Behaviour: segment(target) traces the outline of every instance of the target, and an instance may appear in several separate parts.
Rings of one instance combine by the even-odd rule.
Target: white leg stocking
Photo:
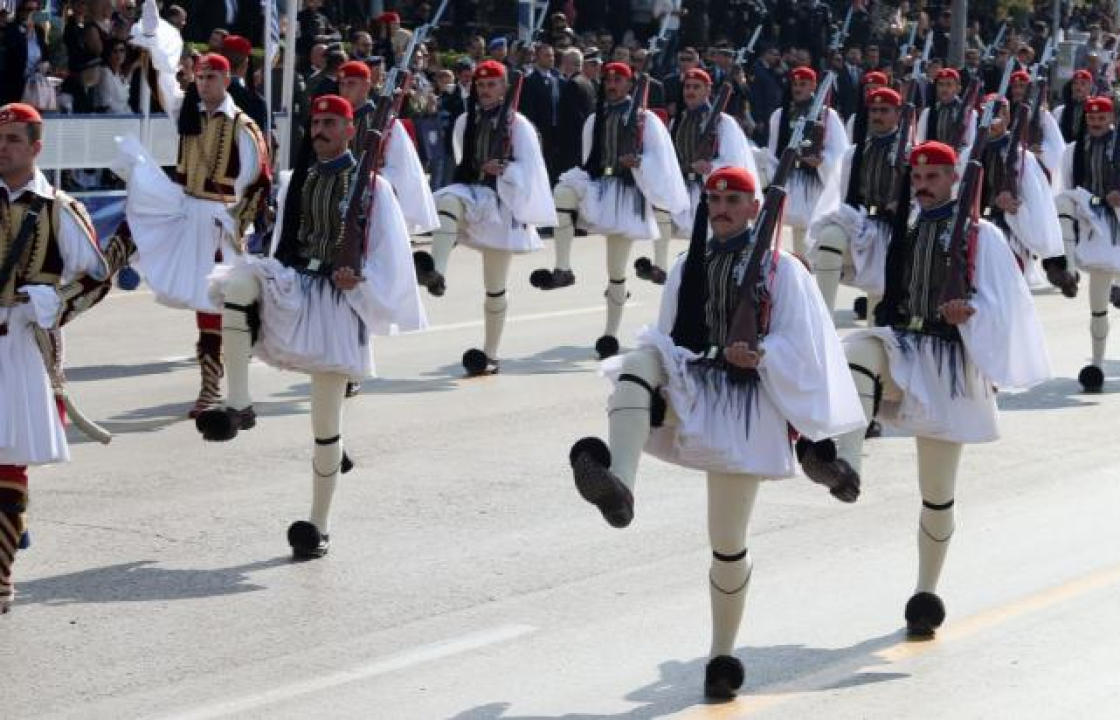
[[[222,338],[225,356],[225,373],[227,384],[227,405],[235,409],[243,409],[252,404],[248,377],[251,352],[251,334],[248,322],[248,309],[258,301],[260,293],[259,280],[249,272],[235,270],[230,275],[225,285],[224,304],[222,315]]]
[[[808,238],[807,229],[803,228],[790,226],[793,242],[793,253],[811,263],[813,259],[809,257],[808,248]]]
[[[1074,220],[1076,211],[1073,201],[1064,195],[1057,195],[1055,199],[1055,205],[1058,213],[1064,244],[1067,267],[1071,273],[1076,268],[1075,249],[1078,239],[1077,227]]]
[[[312,462],[312,504],[309,519],[322,534],[329,534],[330,508],[341,470],[343,451],[341,432],[342,410],[347,379],[345,375],[329,373],[316,373],[311,376],[311,418],[315,443]]]
[[[486,298],[484,305],[485,323],[484,352],[489,359],[496,359],[504,327],[508,306],[506,287],[512,254],[507,251],[482,249],[484,283]]]
[[[709,472],[707,480],[708,488],[708,530],[713,556],[709,577],[712,618],[712,640],[710,656],[732,655],[741,621],[752,569],[752,561],[747,549],[747,529],[760,482],[758,477],[749,475],[721,474]]]
[[[918,546],[919,560],[916,592],[935,592],[955,525],[953,508],[956,477],[960,461],[962,445],[918,436],[916,440],[917,449],[919,486],[923,503],[920,518],[918,533]]]
[[[578,215],[579,199],[574,190],[565,185],[557,185],[554,191],[554,200],[556,207],[559,224],[554,230],[553,234],[556,269],[571,270],[571,249],[574,237],[575,222]]]
[[[617,337],[623,311],[628,295],[625,285],[629,258],[633,241],[625,236],[617,235],[608,235],[606,239],[607,247],[607,270],[609,282],[606,292],[607,318],[604,335]]]
[[[885,389],[893,385],[889,378],[887,357],[881,341],[873,337],[864,337],[857,340],[849,339],[844,342],[844,349],[865,416],[870,421],[877,413],[878,405]],[[861,470],[862,450],[866,428],[859,428],[836,439],[838,457],[845,459],[858,474]]]
[[[812,261],[819,289],[830,312],[834,311],[838,289],[845,257],[848,251],[849,241],[845,232],[836,224],[829,224],[821,230],[818,243]]]
[[[1089,271],[1089,299],[1091,316],[1090,327],[1090,332],[1092,343],[1092,365],[1102,368],[1109,331],[1108,309],[1113,274],[1107,272]]]
[[[669,249],[673,231],[672,217],[668,212],[655,209],[655,215],[659,231],[659,237],[653,241],[654,256],[653,264],[659,268],[668,272],[669,269],[668,262]]]
[[[667,381],[656,349],[644,348],[629,352],[624,356],[619,381],[608,401],[609,445],[611,452],[611,471],[633,491],[637,467],[645,443],[649,436],[651,427],[650,411],[653,400],[652,394]]]
[[[445,277],[450,254],[457,241],[461,220],[464,214],[464,208],[461,199],[452,195],[443,195],[438,200],[437,205],[440,227],[432,233],[432,239],[431,254],[433,259],[435,270]]]

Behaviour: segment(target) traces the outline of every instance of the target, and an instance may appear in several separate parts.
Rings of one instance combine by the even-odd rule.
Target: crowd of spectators
[[[473,66],[489,57],[526,72],[521,109],[540,131],[551,177],[579,162],[581,122],[594,110],[602,64],[618,60],[653,75],[649,105],[667,119],[681,109],[681,74],[690,67],[705,66],[717,85],[727,79],[735,90],[728,110],[759,145],[766,142],[769,115],[784,99],[789,69],[805,64],[837,70],[836,107],[845,117],[856,108],[859,79],[868,70],[882,70],[896,79],[905,75],[931,35],[932,66],[935,70],[949,53],[949,2],[813,2],[809,0],[563,0],[550,3],[543,26],[532,43],[516,43],[516,1],[450,0],[443,22],[413,56],[414,82],[403,111],[436,187],[450,178],[449,129],[466,105]],[[134,113],[140,111],[141,59],[127,41],[143,0],[0,0],[0,104],[24,98],[50,113]],[[286,37],[285,3],[300,1],[296,32],[297,74],[295,91],[296,129],[309,97],[336,89],[336,70],[349,58],[370,64],[376,89],[409,45],[412,29],[425,21],[438,3],[383,0],[381,14],[372,14],[368,2],[333,0],[278,0],[280,31]],[[264,127],[267,123],[261,55],[264,33],[260,0],[181,0],[159,3],[163,17],[180,29],[187,43],[181,71],[181,82],[190,82],[193,59],[205,51],[229,52],[230,36],[257,50],[235,52],[233,93],[238,104]],[[964,69],[981,74],[989,87],[1011,54],[1029,64],[1040,55],[1049,34],[1050,8],[1043,4],[1002,15],[1011,19],[1003,47],[993,50],[990,64],[982,65],[982,57],[996,32],[997,0],[971,2]],[[1114,4],[1100,1],[1063,7],[1063,26],[1090,34],[1077,63],[1098,71],[1103,90],[1110,90],[1115,42]],[[829,50],[832,32],[851,7],[848,34],[840,51]],[[281,53],[272,68],[272,107],[282,107]],[[761,27],[754,56],[744,68],[736,55],[757,27]],[[664,22],[671,33],[653,63],[647,44]]]

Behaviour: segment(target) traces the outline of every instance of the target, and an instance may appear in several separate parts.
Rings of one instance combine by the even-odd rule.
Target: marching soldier
[[[1063,191],[1056,200],[1068,257],[1072,257],[1078,268],[1089,274],[1091,362],[1080,371],[1078,378],[1085,391],[1099,391],[1103,385],[1104,377],[1102,368],[1109,330],[1108,307],[1112,282],[1120,272],[1120,188],[1116,183],[1118,154],[1116,149],[1118,133],[1114,126],[1113,101],[1107,97],[1092,97],[1085,101],[1083,109],[1085,132],[1067,147],[1063,162]]]
[[[784,221],[792,230],[795,254],[808,259],[810,248],[807,231],[814,215],[835,206],[841,160],[848,144],[845,126],[833,108],[825,108],[825,115],[822,123],[823,139],[802,151],[801,156],[790,178],[789,193]],[[796,67],[791,72],[791,102],[786,106],[778,109],[770,116],[769,150],[771,174],[797,120],[808,112],[817,88],[818,80],[816,72],[808,67]]]
[[[111,242],[105,255],[99,248],[91,220],[82,204],[51,186],[35,162],[42,150],[42,117],[32,106],[18,103],[0,106],[0,614],[7,612],[14,599],[13,567],[17,550],[28,546],[25,515],[29,498],[27,467],[68,462],[69,452],[65,429],[65,397],[62,385],[60,327],[104,297],[109,289],[109,278],[123,264],[131,249],[126,243]]]
[[[868,308],[874,308],[883,294],[885,262],[897,211],[909,214],[910,202],[903,202],[900,210],[896,206],[894,193],[899,191],[896,182],[899,123],[902,100],[897,91],[881,86],[869,92],[865,98],[866,126],[865,136],[856,138],[857,144],[845,152],[840,177],[842,202],[837,209],[814,221],[811,235],[816,244],[813,257],[814,272],[823,298],[830,312],[834,310],[839,283],[843,280],[868,294]],[[910,141],[902,138],[903,147]]]
[[[152,34],[134,33],[132,43],[149,51],[162,107],[177,120],[179,135],[178,159],[170,180],[133,136],[120,142],[121,157],[114,169],[127,183],[126,217],[137,252],[134,262],[161,304],[194,310],[200,335],[196,348],[201,370],[201,389],[189,416],[194,417],[221,399],[222,355],[221,310],[210,301],[207,278],[217,265],[231,263],[246,252],[247,231],[271,191],[271,174],[267,146],[259,128],[228,94],[232,70],[226,57],[212,53],[201,56],[193,69],[194,79],[184,94],[174,77],[180,58],[164,39],[169,32],[182,47],[176,30],[157,18],[159,30]],[[141,23],[150,23],[155,3],[148,3]]]
[[[685,212],[689,208],[688,196],[669,134],[657,116],[640,106],[641,98],[633,97],[633,72],[627,64],[612,61],[604,67],[602,89],[596,112],[585,121],[583,136],[584,165],[562,173],[553,195],[559,223],[554,232],[555,262],[553,270],[537,269],[529,280],[536,287],[545,291],[575,284],[570,258],[576,224],[592,233],[605,235],[608,284],[605,294],[607,311],[605,332],[594,345],[600,359],[617,354],[619,347],[617,336],[624,306],[629,296],[626,286],[626,269],[633,242],[660,237],[653,206],[674,214]]]
[[[935,73],[934,79],[936,102],[922,110],[918,122],[916,139],[919,143],[937,141],[948,145],[954,149],[962,163],[968,156],[976,134],[975,124],[971,120],[970,108],[964,107],[964,100],[960,97],[961,81],[959,72],[954,68],[943,68]]]
[[[754,153],[740,125],[727,113],[721,111],[710,128],[706,125],[713,111],[712,100],[712,81],[707,72],[697,67],[685,72],[683,80],[684,109],[674,118],[670,130],[678,160],[690,198],[689,210],[671,216],[663,210],[655,208],[660,237],[654,240],[654,257],[652,261],[645,257],[639,258],[635,264],[637,277],[664,285],[668,264],[669,244],[675,228],[680,237],[690,234],[705,179],[713,170],[730,166],[746,168],[753,177],[758,177]],[[761,192],[757,192],[756,199],[761,199]]]
[[[919,486],[922,503],[918,533],[918,572],[916,590],[904,609],[908,632],[915,637],[931,637],[943,621],[946,609],[935,592],[954,527],[955,485],[963,444],[995,441],[998,437],[995,389],[1028,388],[1049,378],[1049,365],[1043,337],[1028,288],[998,227],[981,219],[972,245],[961,250],[973,260],[962,262],[971,269],[963,284],[972,289],[969,297],[943,300],[955,264],[950,263],[955,213],[970,211],[957,205],[951,193],[957,180],[955,151],[944,143],[930,142],[915,147],[910,156],[912,192],[921,212],[903,237],[894,238],[887,258],[885,295],[875,311],[876,328],[855,331],[844,339],[844,349],[866,415],[916,436]],[[864,439],[862,427],[837,439],[838,455],[859,473]],[[816,466],[803,461],[803,466],[812,479]]]
[[[819,441],[866,424],[846,369],[840,342],[811,277],[801,262],[786,254],[767,249],[761,277],[769,279],[768,327],[757,350],[729,339],[740,295],[737,269],[752,256],[752,222],[759,213],[755,179],[743,168],[727,167],[713,171],[704,184],[708,199],[699,212],[688,253],[676,262],[669,275],[656,325],[643,328],[637,349],[604,362],[604,370],[616,384],[608,404],[609,442],[590,436],[575,443],[569,454],[577,490],[614,527],[628,527],[634,516],[634,488],[642,450],[671,463],[707,472],[709,537],[713,556],[709,578],[712,615],[712,643],[704,680],[705,695],[714,699],[729,700],[744,681],[743,665],[733,654],[753,566],[747,547],[747,527],[761,481],[794,476],[796,463],[788,428]],[[859,495],[858,479],[842,461],[819,461],[814,474],[840,499],[851,502]],[[712,238],[707,239],[710,214]]]
[[[510,88],[505,65],[493,60],[480,63],[475,70],[472,94],[467,110],[457,119],[453,129],[453,145],[457,162],[453,183],[435,193],[441,226],[433,234],[431,255],[421,252],[415,254],[417,280],[433,295],[443,295],[449,255],[457,242],[480,251],[483,260],[484,308],[485,327],[483,349],[472,348],[463,354],[462,363],[470,376],[494,373],[499,369],[498,351],[508,309],[507,282],[512,255],[532,252],[542,247],[536,227],[556,225],[546,167],[534,127],[516,108],[519,88]]]
[[[1054,108],[1053,115],[1058,125],[1065,143],[1072,143],[1080,137],[1084,127],[1084,103],[1092,95],[1093,81],[1092,73],[1086,69],[1080,69],[1075,72],[1064,90],[1063,94],[1067,99],[1061,104]]]
[[[314,438],[312,462],[312,502],[308,520],[295,521],[288,529],[288,541],[297,560],[323,557],[330,548],[330,511],[339,476],[351,468],[342,440],[342,408],[348,379],[369,377],[374,370],[370,335],[421,329],[427,324],[413,277],[407,226],[390,184],[379,176],[371,192],[363,169],[372,169],[376,159],[360,165],[348,148],[354,131],[352,106],[341,96],[323,95],[312,102],[310,131],[317,163],[308,170],[299,202],[280,204],[291,209],[275,227],[272,257],[253,257],[212,277],[212,295],[223,308],[223,335],[227,360],[227,392],[225,404],[202,411],[195,423],[207,441],[228,441],[257,424],[247,377],[251,353],[273,367],[306,373],[311,376],[311,421]],[[356,270],[347,263],[347,233],[366,243]],[[367,206],[364,229],[345,226],[355,218],[346,213],[354,202]]]

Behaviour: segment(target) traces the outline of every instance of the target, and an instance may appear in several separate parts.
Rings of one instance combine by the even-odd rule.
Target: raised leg
[[[196,427],[207,441],[227,441],[233,439],[239,431],[254,428],[256,419],[249,388],[249,365],[254,337],[254,326],[259,322],[258,305],[260,286],[256,277],[249,271],[234,270],[225,282],[223,315],[217,317],[222,330],[219,339],[225,346],[227,376],[227,394],[224,408],[217,399],[196,416]]]
[[[849,239],[841,227],[835,224],[828,224],[821,230],[812,260],[819,290],[831,314],[834,310],[843,266],[849,245]]]

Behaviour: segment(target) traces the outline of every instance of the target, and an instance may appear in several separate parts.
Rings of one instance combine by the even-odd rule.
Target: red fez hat
[[[885,73],[878,71],[871,71],[866,73],[865,73],[862,79],[863,84],[870,84],[887,85],[888,81]]]
[[[1086,69],[1080,69],[1075,71],[1072,77],[1072,80],[1079,80],[1092,81],[1092,76],[1091,72]]]
[[[346,99],[337,95],[331,95],[329,94],[316,97],[313,102],[312,113],[312,117],[317,117],[323,115],[334,115],[343,117],[352,120],[354,115],[352,106]]]
[[[874,90],[867,94],[867,98],[868,104],[881,104],[896,107],[900,107],[902,103],[902,99],[899,93],[891,88],[882,87]]]
[[[693,80],[701,82],[707,85],[711,85],[712,81],[710,76],[707,72],[700,68],[693,68],[685,72],[684,80]]]
[[[1023,70],[1017,70],[1011,74],[1010,78],[1010,82],[1022,82],[1029,83],[1031,80],[1030,74]]]
[[[955,151],[949,146],[943,143],[935,141],[930,141],[914,147],[909,158],[911,166],[944,165],[955,166],[957,158]]]
[[[812,68],[805,66],[801,66],[794,68],[791,72],[791,78],[794,80],[805,80],[813,82],[817,82],[817,74]]]
[[[1106,96],[1089,97],[1085,101],[1084,109],[1085,113],[1109,113],[1113,112],[1114,107],[1112,99]]]
[[[705,183],[705,190],[728,191],[734,191],[754,194],[756,187],[755,178],[745,168],[729,166],[713,171]]]
[[[503,78],[506,76],[506,69],[505,65],[495,60],[487,60],[479,63],[474,72],[474,79]]]
[[[208,53],[201,56],[196,63],[196,72],[205,70],[209,70],[227,74],[232,70],[228,59],[223,56],[216,53]]]
[[[377,17],[377,21],[385,24],[394,23],[400,23],[401,19],[398,13],[390,11],[391,12],[385,12]]]
[[[22,103],[12,103],[0,107],[0,126],[18,122],[37,124],[42,124],[42,118],[37,109],[30,105]]]
[[[948,68],[943,68],[936,73],[935,80],[950,79],[960,82],[960,74],[955,68],[947,67]]]
[[[632,78],[633,72],[630,66],[624,63],[618,62],[610,62],[605,65],[602,70],[602,75],[616,74],[628,78]]]
[[[372,73],[370,68],[366,63],[359,61],[349,61],[342,64],[339,68],[337,72],[339,79],[348,78],[357,78],[367,80],[372,80]]]
[[[250,41],[244,37],[237,35],[229,35],[224,38],[222,45],[222,50],[229,53],[247,56],[251,54],[252,50],[252,46]]]

